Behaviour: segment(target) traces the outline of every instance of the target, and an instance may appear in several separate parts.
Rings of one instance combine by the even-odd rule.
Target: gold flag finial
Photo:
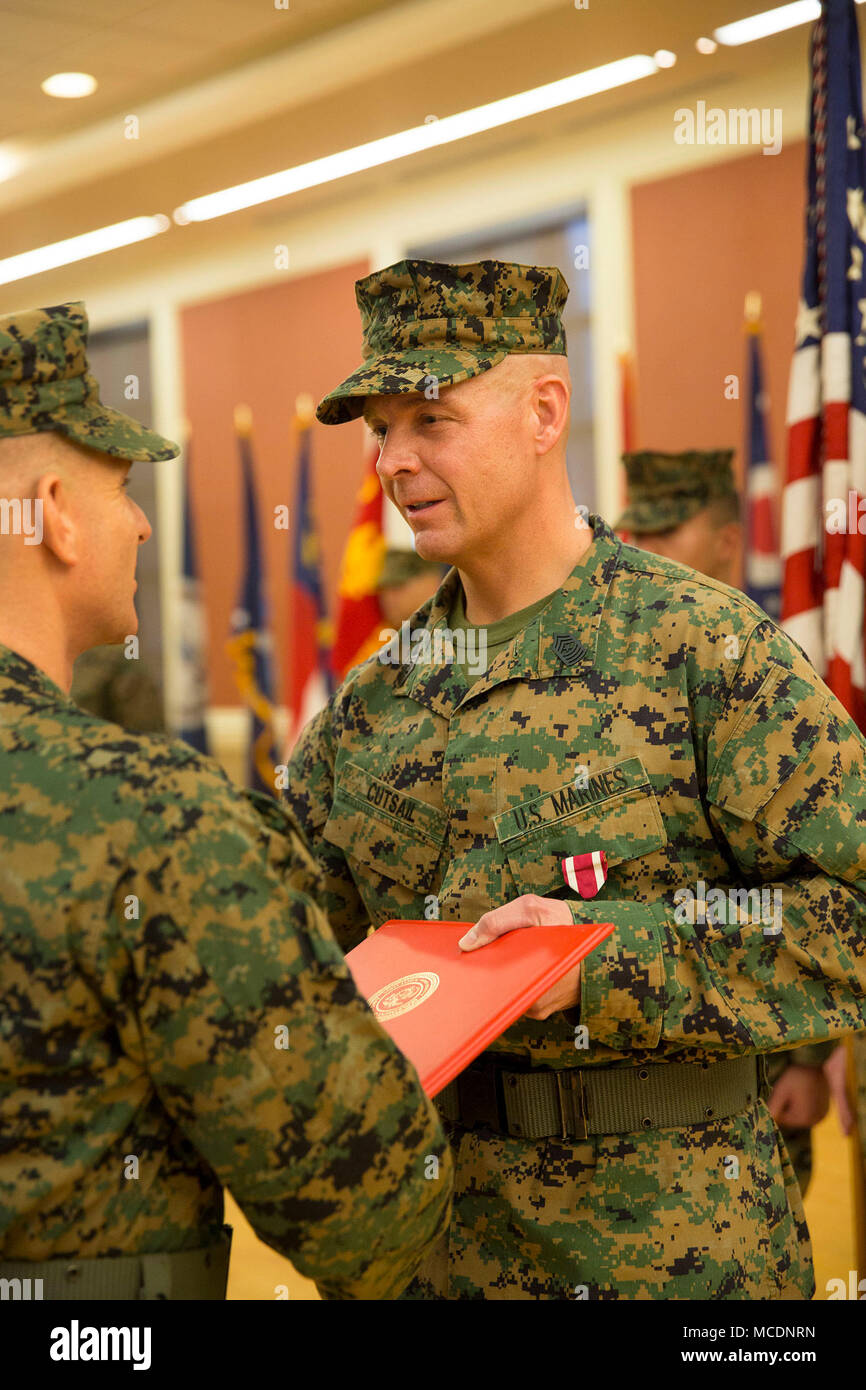
[[[296,397],[294,422],[297,429],[310,429],[315,417],[315,400],[309,393],[301,393]]]
[[[239,436],[246,437],[250,436],[252,429],[252,412],[250,407],[245,404],[238,404],[234,410],[234,427],[236,432]]]
[[[762,312],[762,297],[759,291],[751,291],[746,293],[745,302],[745,318],[747,324],[754,332],[760,323]]]

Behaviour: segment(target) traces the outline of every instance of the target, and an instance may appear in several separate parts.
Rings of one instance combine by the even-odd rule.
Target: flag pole
[[[251,446],[253,415],[249,405],[240,402],[233,410],[233,423],[237,441],[240,447],[242,482],[242,512],[245,516],[246,552],[239,605],[232,617],[232,632],[226,644],[226,651],[233,665],[235,682],[252,716],[251,738],[248,753],[248,785],[274,795],[274,740],[267,625],[267,606],[264,593],[256,511],[256,498]]]

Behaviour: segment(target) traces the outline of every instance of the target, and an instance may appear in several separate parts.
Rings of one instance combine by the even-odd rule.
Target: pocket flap
[[[604,849],[609,868],[654,852],[668,842],[656,797],[639,758],[631,758],[590,775],[587,788],[577,787],[571,782],[500,814],[495,819],[498,838],[518,883],[527,891],[563,889],[562,858]]]
[[[430,887],[434,879],[447,829],[447,817],[445,813],[375,777],[356,764],[347,763],[340,769],[330,814],[322,832],[324,838],[364,865],[372,867],[389,879],[421,889]]]

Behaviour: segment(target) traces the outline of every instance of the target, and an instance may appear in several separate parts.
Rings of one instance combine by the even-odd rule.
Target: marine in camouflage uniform
[[[665,452],[652,449],[623,454],[629,501],[614,528],[633,537],[636,546],[689,565],[701,573],[730,584],[738,582],[742,548],[741,505],[732,466],[734,451],[729,449]],[[804,1078],[825,1095],[824,1112],[830,1092],[821,1069],[837,1044],[826,1041],[772,1054],[767,1059],[768,1081],[771,1089],[791,1067],[809,1068],[813,1078]],[[791,1127],[778,1121],[804,1197],[814,1168],[810,1127]]]
[[[227,1185],[259,1237],[317,1282],[325,1298],[379,1298],[396,1296],[447,1219],[452,1172],[448,1148],[436,1114],[412,1070],[359,997],[323,914],[298,888],[314,868],[283,812],[270,798],[236,790],[216,764],[178,741],[128,733],[81,710],[38,662],[7,643],[29,646],[30,582],[63,566],[55,534],[45,531],[41,552],[13,553],[18,537],[0,540],[0,596],[16,595],[22,620],[4,605],[0,623],[0,759],[0,1278],[44,1280],[44,1298],[223,1298],[230,1232],[223,1230],[223,1188]],[[172,458],[177,446],[102,405],[86,364],[87,318],[77,303],[0,318],[0,490],[21,462],[13,437],[56,430],[98,454],[28,455],[28,477],[43,479],[57,468],[73,493],[93,480],[68,468],[101,470],[82,512],[112,517],[127,544],[106,592],[123,605],[58,632],[58,649],[73,648],[88,621],[95,641],[120,641],[124,633],[111,630],[116,611],[134,621],[131,561],[150,527],[120,487],[123,460]]]
[[[447,568],[434,562],[425,561],[413,550],[391,546],[386,549],[381,572],[376,587],[383,618],[386,624],[394,630],[434,593]]]
[[[70,696],[82,708],[94,715],[138,732],[155,733],[163,732],[165,727],[161,693],[140,658],[128,659],[122,646],[102,646],[85,652],[76,660]]]
[[[461,575],[455,568],[411,621],[420,657],[372,658],[353,671],[301,737],[290,766],[287,799],[323,874],[319,898],[345,951],[390,917],[473,920],[515,899],[528,915],[548,899],[576,922],[613,922],[616,932],[583,962],[579,1007],[518,1021],[440,1098],[457,1160],[452,1225],[404,1296],[422,1299],[808,1299],[814,1291],[810,1246],[797,1179],[771,1116],[755,1055],[864,1026],[866,1019],[866,744],[795,644],[749,600],[729,587],[620,543],[602,519],[592,516],[590,543],[573,569],[472,683],[462,664],[424,658],[422,636],[445,628],[460,605]],[[409,397],[403,441],[409,485],[427,469],[415,496],[435,496],[436,444],[415,443],[429,408],[410,399],[435,379],[442,414],[450,418],[448,387],[497,367],[507,353],[564,354],[560,312],[568,290],[558,270],[489,261],[463,267],[405,260],[357,283],[366,363],[319,404],[318,419],[338,424],[399,394]],[[701,889],[779,887],[784,906],[782,934],[740,909],[689,914],[683,894]],[[604,849],[609,873],[597,896],[584,901],[564,883],[562,859]],[[520,555],[501,554],[500,575],[520,563]]]

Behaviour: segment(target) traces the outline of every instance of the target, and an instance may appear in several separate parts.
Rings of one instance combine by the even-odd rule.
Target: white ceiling
[[[276,9],[272,0],[0,0],[0,137],[40,137],[64,133],[114,112],[134,110],[136,105],[279,50],[288,48],[354,20],[392,7],[400,0],[290,0],[288,9]],[[42,94],[40,82],[56,71],[86,71],[97,77],[100,87],[92,97],[81,101],[57,100]]]
[[[723,100],[726,86],[748,87],[751,104],[762,106],[770,74],[791,73],[807,93],[808,26],[705,58],[695,51],[695,40],[719,25],[754,12],[769,0],[590,0],[588,9],[577,10],[572,0],[288,0],[289,10],[274,8],[281,0],[0,0],[0,148],[19,148],[25,160],[21,173],[0,182],[0,257],[142,214],[169,213],[183,201],[409,127],[632,54],[671,48],[679,57],[676,66],[651,78],[412,159],[414,173],[508,149],[523,139],[545,140],[569,129],[591,133],[594,124],[620,114],[638,122],[649,104]],[[52,100],[39,90],[40,81],[55,70],[88,70],[100,81],[97,94],[81,101]],[[406,175],[400,162],[347,179],[342,186],[382,188]],[[274,216],[279,202],[223,219],[239,229]],[[321,188],[296,196],[298,209],[341,195]],[[123,117],[131,113],[140,118],[141,136],[135,142],[123,138]]]

